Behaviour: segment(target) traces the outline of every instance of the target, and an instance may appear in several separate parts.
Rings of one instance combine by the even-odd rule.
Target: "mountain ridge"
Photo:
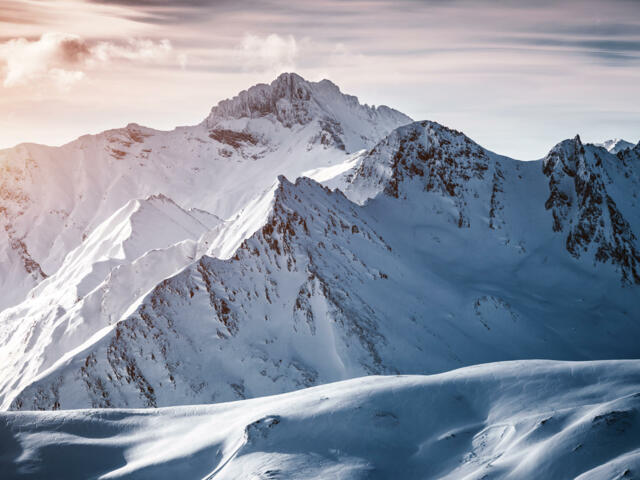
[[[640,331],[634,316],[639,312],[633,282],[623,288],[624,266],[570,253],[563,229],[554,231],[553,212],[545,205],[551,192],[545,167],[556,169],[562,177],[550,183],[575,188],[573,164],[577,161],[586,175],[598,162],[593,150],[578,143],[578,139],[561,142],[546,161],[522,163],[481,149],[464,135],[431,122],[416,122],[390,135],[362,159],[344,190],[331,190],[308,178],[299,178],[293,183],[280,176],[274,191],[264,196],[265,222],[226,260],[202,256],[175,276],[160,282],[130,315],[114,326],[98,343],[89,346],[21,391],[5,396],[13,408],[156,406],[238,399],[289,390],[367,374],[434,372],[491,360],[538,357],[581,359],[638,355],[633,339]],[[567,225],[578,226],[584,220],[580,209],[565,217]],[[376,195],[358,195],[360,204],[350,201],[363,181],[365,193],[374,184]],[[389,167],[380,178],[370,175],[376,165]],[[488,258],[477,258],[475,248],[491,252]],[[216,371],[203,370],[201,365],[216,365]],[[611,155],[601,161],[619,162]],[[597,189],[608,187],[600,180]]]
[[[296,176],[309,169],[339,164],[354,152],[377,142],[378,138],[409,119],[398,112],[384,109],[378,111],[359,105],[356,99],[331,89],[330,99],[336,106],[337,117],[318,107],[307,111],[311,122],[286,126],[274,117],[220,119],[216,126],[207,126],[205,121],[190,127],[180,127],[166,132],[130,124],[125,128],[109,130],[97,135],[86,135],[61,147],[48,147],[29,143],[0,151],[0,220],[3,240],[0,244],[0,258],[10,258],[11,263],[0,298],[0,309],[18,303],[36,284],[59,268],[66,254],[81,243],[86,235],[128,200],[160,193],[165,194],[187,209],[196,208],[225,218],[233,215],[273,182],[278,173]],[[311,91],[314,85],[299,78],[298,83]]]
[[[352,96],[320,107],[315,97],[342,95],[335,86],[286,75],[222,105],[233,115],[214,115],[216,122],[160,133],[134,125],[99,137],[83,137],[69,152],[54,178],[63,188],[66,177],[93,179],[63,196],[71,206],[81,194],[92,209],[51,210],[37,221],[43,223],[58,215],[77,231],[55,242],[77,244],[70,252],[82,252],[94,233],[99,240],[111,238],[96,231],[111,217],[99,218],[134,195],[180,209],[179,217],[201,225],[178,242],[155,249],[144,236],[134,255],[106,269],[91,288],[81,288],[84,276],[70,276],[64,291],[82,293],[65,304],[37,295],[0,314],[0,351],[31,352],[29,358],[15,354],[0,387],[2,408],[23,409],[174,405],[238,399],[276,393],[369,374],[432,373],[481,362],[525,358],[587,359],[637,357],[639,259],[637,241],[640,150],[636,147],[613,154],[575,138],[559,142],[542,161],[522,162],[486,150],[462,133],[428,120],[401,125],[373,141],[388,124],[350,122],[371,108],[357,105],[349,115],[336,107],[334,119],[344,119],[341,144],[324,127],[328,106],[354,102]],[[52,349],[40,327],[69,332],[69,349],[44,357],[39,349]],[[104,182],[101,170],[73,169],[95,154],[117,173],[115,183]],[[65,257],[42,264],[54,282],[66,271]],[[37,165],[27,175],[43,175],[34,159],[19,155],[15,161]],[[33,322],[20,324],[18,312],[30,312]],[[222,222],[212,214],[220,209],[229,213]],[[15,202],[15,219],[25,205]],[[325,184],[299,176],[307,172]],[[355,124],[364,134],[353,135]]]

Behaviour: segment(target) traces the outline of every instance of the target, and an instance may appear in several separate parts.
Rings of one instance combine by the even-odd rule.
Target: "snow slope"
[[[3,273],[0,283],[0,310],[20,302],[32,287],[59,269],[66,255],[75,248],[100,224],[129,201],[163,193],[186,209],[197,208],[224,218],[229,217],[273,183],[279,173],[295,177],[307,170],[341,163],[353,152],[370,147],[396,127],[411,121],[409,117],[387,107],[376,108],[360,105],[355,97],[342,94],[330,81],[309,82],[294,74],[283,74],[269,85],[258,85],[232,99],[221,102],[201,124],[163,132],[131,124],[124,128],[86,136],[61,147],[26,144],[0,151],[0,263]]]
[[[639,225],[636,203],[637,161],[630,157],[610,155],[601,148],[582,145],[578,138],[559,143],[542,162],[520,162],[488,152],[460,133],[432,122],[418,122],[398,129],[358,160],[343,195],[304,177],[292,183],[284,178],[205,245],[214,253],[224,251],[219,246],[240,241],[244,233],[258,229],[227,259],[203,256],[159,284],[115,323],[80,348],[52,362],[36,376],[6,374],[20,380],[0,390],[3,408],[24,409],[181,405],[230,400],[277,393],[368,374],[433,373],[482,362],[529,358],[573,359],[638,358],[640,330],[637,237],[631,225]]]
[[[523,361],[482,365],[431,376],[370,376],[277,396],[214,405],[138,410],[88,410],[57,412],[0,412],[0,468],[4,479],[54,478],[77,479],[155,479],[183,478],[198,479],[276,478],[405,479],[558,479],[602,480],[635,478],[640,467],[640,361],[575,362]]]
[[[125,312],[159,282],[177,272],[194,260],[199,237],[222,222],[215,217],[196,212],[197,217],[186,211],[165,196],[154,196],[143,200],[132,200],[97,227],[82,244],[67,255],[60,269],[32,290],[27,300],[0,313],[0,341],[2,348],[3,367],[0,371],[0,383],[3,387],[37,375],[58,359],[82,344],[102,329],[116,323]]]

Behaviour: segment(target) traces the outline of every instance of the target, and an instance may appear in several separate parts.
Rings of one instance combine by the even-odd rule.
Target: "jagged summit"
[[[244,117],[255,118],[263,117],[271,114],[288,127],[296,123],[305,124],[313,119],[313,114],[320,110],[327,114],[336,114],[335,103],[340,103],[342,107],[352,108],[367,112],[370,116],[381,115],[388,115],[402,120],[406,123],[412,121],[409,117],[387,106],[373,107],[359,104],[358,97],[342,93],[337,85],[327,79],[316,82],[308,81],[296,73],[283,73],[269,84],[258,84],[240,92],[237,96],[219,102],[217,106],[213,107],[206,123],[215,123],[217,119],[230,117],[235,118],[240,118]]]
[[[554,159],[560,155],[564,158],[573,161],[580,161],[581,157],[580,154],[586,152],[579,135],[576,135],[574,138],[562,140],[552,147],[548,154],[547,154],[543,160],[543,168],[547,169]],[[571,169],[575,171],[578,167],[574,165]]]
[[[406,194],[404,190],[410,180],[417,179],[425,191],[440,191],[451,197],[459,196],[462,185],[472,177],[482,179],[485,171],[489,168],[487,151],[462,133],[432,121],[420,121],[398,128],[372,149],[356,171],[347,190],[351,199],[360,203],[382,192],[397,198]]]
[[[264,127],[260,120],[276,122],[288,129],[298,130],[302,127],[313,126],[310,131],[312,144],[333,145],[348,152],[353,152],[363,148],[369,148],[396,127],[411,122],[411,118],[394,109],[384,106],[374,107],[360,104],[357,97],[345,94],[332,82],[326,79],[319,82],[311,82],[294,73],[283,73],[270,84],[258,84],[230,99],[224,100],[212,109],[210,114],[204,122],[207,128],[223,131],[231,125],[238,128],[238,120],[244,120],[243,131],[260,137]]]
[[[640,283],[640,255],[633,227],[637,221],[636,195],[630,193],[637,189],[638,173],[634,164],[634,152],[628,150],[613,156],[597,147],[583,144],[579,135],[559,142],[542,161],[522,162],[497,155],[485,149],[460,132],[430,121],[414,123],[398,128],[372,149],[362,160],[350,180],[345,192],[352,201],[362,204],[381,195],[407,201],[418,209],[430,204],[434,212],[443,213],[460,228],[486,228],[502,231],[499,235],[520,237],[523,241],[541,236],[541,232],[534,230],[523,236],[530,227],[524,225],[514,228],[521,214],[509,207],[515,201],[519,209],[533,213],[533,208],[525,205],[530,199],[543,197],[544,215],[527,217],[532,225],[547,225],[552,219],[551,230],[564,238],[564,248],[575,258],[586,256],[594,261],[614,265],[625,284]],[[528,199],[507,200],[510,188],[514,197],[524,196]],[[547,192],[540,191],[540,179],[548,184]]]
[[[554,147],[543,161],[543,174],[549,178],[549,196],[545,203],[545,208],[553,214],[553,230],[566,235],[566,247],[569,253],[577,258],[583,255],[591,255],[596,261],[615,264],[620,270],[624,282],[640,283],[640,254],[632,227],[626,217],[633,211],[634,197],[625,192],[624,185],[633,179],[633,168],[629,165],[619,165],[616,157],[604,158],[607,154],[598,148],[583,145],[578,136],[571,140],[565,140]]]

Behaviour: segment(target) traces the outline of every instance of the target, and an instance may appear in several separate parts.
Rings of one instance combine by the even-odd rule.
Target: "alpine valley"
[[[640,146],[618,139],[590,145],[577,136],[557,143],[542,160],[518,161],[487,150],[462,133],[431,121],[415,121],[390,107],[363,105],[329,81],[311,82],[289,72],[219,103],[200,124],[164,132],[136,125],[84,137],[58,148],[26,143],[0,152],[0,404],[0,468],[11,478],[171,478],[184,471],[189,478],[297,478],[384,478],[503,478],[640,478],[640,465],[640,327]],[[39,413],[27,410],[108,409]],[[99,459],[90,463],[80,451]]]

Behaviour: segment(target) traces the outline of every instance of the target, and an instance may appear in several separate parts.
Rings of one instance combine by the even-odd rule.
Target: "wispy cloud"
[[[162,0],[88,0],[91,4],[122,7],[118,14],[123,17],[137,22],[161,25],[175,25],[187,23],[199,23],[206,19],[223,11],[234,10],[247,7],[246,1],[244,7],[234,0],[183,0],[174,2]]]
[[[39,23],[43,18],[35,15],[37,11],[33,6],[26,2],[22,2],[17,0],[3,0],[0,3],[0,23],[13,24],[20,24]]]
[[[566,55],[580,55],[589,56],[604,61],[631,62],[635,65],[640,61],[640,37],[627,39],[599,37],[566,36],[556,35],[538,35],[534,36],[512,36],[497,38],[498,43],[517,48],[539,49]]]

